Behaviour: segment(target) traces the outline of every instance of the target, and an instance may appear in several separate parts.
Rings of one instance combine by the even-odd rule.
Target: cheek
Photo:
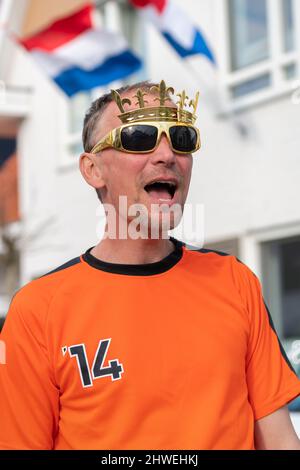
[[[123,153],[119,155],[114,154],[114,159],[110,166],[108,174],[108,178],[111,184],[119,191],[123,188],[124,189],[128,188],[128,192],[132,192],[138,183],[138,179],[142,173],[145,163],[143,156]]]
[[[126,164],[128,168],[129,172],[131,170],[136,173],[140,172],[144,167],[147,161],[147,154],[131,154],[127,153],[129,154],[124,154],[127,156],[126,160]]]
[[[181,157],[180,162],[180,166],[181,172],[184,177],[186,183],[189,183],[191,176],[192,169],[193,163],[193,157],[189,155],[190,156]]]
[[[143,173],[145,165],[147,160],[146,161],[145,155],[123,154],[123,162],[122,169],[120,174],[123,180],[125,185],[130,183],[131,187],[136,187]]]

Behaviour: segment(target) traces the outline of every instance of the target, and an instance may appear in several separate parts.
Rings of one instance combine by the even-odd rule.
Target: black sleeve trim
[[[48,272],[41,276],[42,277],[46,276],[51,274],[68,268],[77,264],[81,262],[80,257],[75,257],[77,258],[74,258],[52,270],[49,272]]]

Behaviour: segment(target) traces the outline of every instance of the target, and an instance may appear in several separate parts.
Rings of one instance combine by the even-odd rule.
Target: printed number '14
[[[113,381],[116,380],[121,379],[121,375],[124,371],[122,365],[118,359],[109,360],[109,366],[103,367],[103,364],[110,344],[111,338],[108,339],[100,340],[93,363],[92,370],[90,370],[87,358],[86,349],[84,344],[73,345],[68,348],[70,357],[76,357],[77,362],[83,387],[89,387],[93,385],[93,380],[101,377],[110,376]]]

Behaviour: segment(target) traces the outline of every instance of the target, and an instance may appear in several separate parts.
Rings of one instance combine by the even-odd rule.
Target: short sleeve
[[[59,399],[59,391],[54,382],[44,336],[44,326],[37,315],[33,315],[29,306],[22,302],[22,298],[18,292],[11,303],[0,338],[2,346],[5,345],[5,359],[2,354],[0,368],[0,415],[1,419],[0,434],[0,449],[52,449],[58,421]],[[34,307],[34,298],[30,302]]]
[[[244,264],[236,259],[236,265],[238,273],[240,293],[244,302],[249,321],[249,332],[246,362],[246,373],[249,401],[252,407],[255,420],[259,419],[270,414],[288,403],[300,394],[300,381],[295,372],[280,342],[273,323],[271,315],[265,302],[263,297],[261,283],[254,273]]]

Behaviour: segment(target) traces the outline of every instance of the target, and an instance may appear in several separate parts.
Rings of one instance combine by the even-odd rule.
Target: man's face
[[[112,148],[105,149],[96,156],[95,163],[100,168],[105,186],[101,190],[102,199],[104,203],[113,205],[117,213],[119,213],[119,196],[126,196],[128,209],[132,204],[142,204],[147,212],[149,227],[153,218],[153,205],[151,210],[151,205],[167,204],[170,208],[174,204],[178,204],[182,213],[187,196],[190,183],[193,159],[191,154],[182,155],[174,153],[170,146],[166,135],[162,134],[158,147],[152,153],[138,154],[125,153]],[[99,126],[99,131],[94,134],[94,142],[100,140],[111,130],[123,124],[118,117],[120,112],[115,102],[111,102],[103,112]],[[150,186],[146,189],[147,185],[155,180],[165,180],[169,179],[176,183],[176,189],[174,195],[165,188],[159,186]],[[137,91],[133,91],[121,97],[128,97],[132,103],[131,107],[126,106],[125,110],[136,109],[136,98],[132,97]],[[146,98],[148,102],[146,106],[157,106],[156,96],[148,94]],[[165,106],[174,106],[174,102],[166,102]],[[173,220],[170,229],[179,223]],[[135,217],[127,217],[128,221]]]

